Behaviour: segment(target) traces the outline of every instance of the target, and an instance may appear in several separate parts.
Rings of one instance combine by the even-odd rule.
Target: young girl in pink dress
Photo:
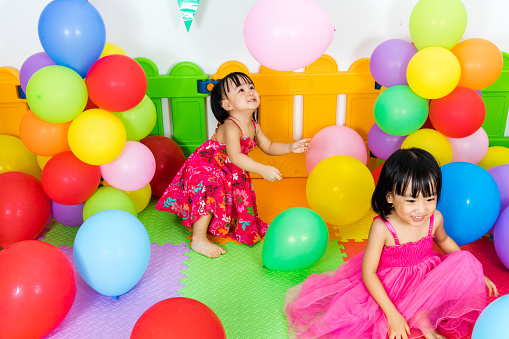
[[[463,251],[444,231],[442,214],[436,208],[441,189],[441,171],[433,156],[421,149],[414,148],[399,150],[389,157],[384,165],[372,198],[372,207],[378,215],[372,223],[365,251],[349,260],[334,272],[312,275],[305,281],[289,290],[286,295],[285,310],[288,318],[290,337],[295,338],[332,338],[351,339],[374,338],[383,339],[406,338],[446,338],[437,331],[455,334],[457,338],[463,338],[486,305],[486,285],[491,295],[499,296],[495,286],[484,274],[480,262],[469,252]],[[432,249],[434,241],[447,255],[441,256]]]
[[[251,79],[244,73],[236,72],[228,75],[217,83],[211,93],[211,108],[219,124],[212,138],[196,149],[188,158],[156,205],[156,209],[174,213],[183,218],[183,225],[193,228],[191,249],[208,257],[217,257],[225,253],[224,249],[208,240],[207,231],[216,236],[229,236],[240,242],[252,245],[260,240],[265,235],[268,225],[258,217],[255,192],[248,172],[260,174],[265,179],[272,182],[283,179],[277,168],[254,161],[247,155],[256,145],[266,154],[274,156],[308,151],[310,139],[304,139],[290,143],[281,143],[271,142],[264,134],[257,120],[260,98]]]

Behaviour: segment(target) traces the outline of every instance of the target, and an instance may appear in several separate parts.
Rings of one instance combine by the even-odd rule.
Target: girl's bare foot
[[[227,253],[224,249],[217,245],[211,242],[207,239],[195,239],[195,237],[194,236],[191,242],[191,247],[194,251],[203,255],[207,257],[214,258],[218,257],[222,254]]]
[[[433,330],[424,335],[424,337],[427,339],[446,339],[446,337],[440,334],[435,330]]]

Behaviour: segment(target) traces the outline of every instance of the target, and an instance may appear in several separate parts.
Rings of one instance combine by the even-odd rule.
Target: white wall
[[[100,12],[106,25],[107,41],[119,45],[130,57],[147,57],[155,62],[161,73],[165,74],[176,64],[183,61],[190,61],[200,66],[205,73],[213,74],[224,61],[236,60],[245,64],[251,72],[258,72],[259,64],[249,53],[243,40],[243,27],[246,16],[257,0],[201,0],[190,31],[186,31],[176,0],[89,0]],[[347,70],[353,62],[361,58],[369,57],[376,46],[387,39],[398,38],[410,40],[408,28],[409,16],[417,0],[316,0],[328,11],[336,30],[332,43],[326,52],[337,61],[341,70]],[[25,59],[35,53],[43,51],[38,38],[37,25],[40,13],[49,1],[45,0],[0,0],[0,66],[10,66],[19,70]],[[509,0],[462,0],[468,12],[467,28],[463,38],[479,37],[492,41],[503,51],[509,52],[509,29],[506,22],[509,11]],[[209,134],[214,128],[215,122],[212,115],[209,120]]]

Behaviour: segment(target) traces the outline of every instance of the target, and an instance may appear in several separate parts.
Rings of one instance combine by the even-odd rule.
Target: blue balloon
[[[509,330],[509,322],[506,320],[509,319],[509,295],[504,295],[491,303],[483,310],[475,324],[472,334],[472,339],[485,339],[504,338],[508,338]]]
[[[89,69],[99,58],[103,51],[106,40],[106,32],[104,23],[101,16],[95,7],[87,1],[81,0],[53,0],[43,10],[39,18],[38,27],[39,38],[45,52],[57,65],[65,66],[71,68],[85,78]]]
[[[467,244],[479,239],[488,232],[495,223],[499,213],[501,204],[501,198],[497,183],[489,173],[488,171],[477,165],[465,162],[452,162],[441,167],[442,173],[442,190],[440,199],[437,208],[443,215],[444,219],[444,227],[447,234],[460,246]]]
[[[75,264],[79,273],[88,285],[98,292],[104,295],[116,297],[126,293],[136,285],[143,275],[148,265],[151,248],[149,236],[143,224],[134,216],[126,211],[112,209],[98,212],[87,219],[80,228],[75,236],[73,251]]]

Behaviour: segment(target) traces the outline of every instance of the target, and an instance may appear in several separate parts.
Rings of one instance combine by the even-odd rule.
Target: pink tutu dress
[[[400,245],[395,230],[389,222],[384,222],[395,239],[396,246],[385,246],[382,252],[377,273],[389,297],[407,322],[411,330],[410,338],[418,338],[423,335],[421,329],[426,333],[433,329],[452,334],[461,339],[469,332],[469,324],[473,324],[487,303],[486,290],[482,265],[473,255],[465,251],[454,252],[442,257],[432,249],[434,235],[432,235],[433,215],[430,219],[429,235],[421,240]],[[330,338],[353,339],[371,338],[386,339],[388,332],[388,324],[384,313],[363,284],[361,269],[364,253],[360,253],[342,265],[335,271],[312,275],[304,282],[290,289],[286,294],[285,306],[291,338]]]
[[[174,213],[183,219],[183,225],[189,227],[201,217],[210,211],[213,215],[208,231],[214,235],[224,237],[228,235],[237,241],[251,245],[259,241],[265,235],[268,225],[261,220],[258,216],[256,205],[256,198],[249,173],[231,163],[226,153],[226,145],[217,142],[215,132],[212,138],[196,149],[188,158],[157,203],[156,208],[158,210]],[[240,140],[241,152],[247,155],[257,144],[243,133]],[[256,124],[253,122],[256,136]]]

